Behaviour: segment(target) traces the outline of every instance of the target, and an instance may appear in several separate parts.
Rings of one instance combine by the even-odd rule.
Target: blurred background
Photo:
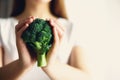
[[[119,64],[120,58],[120,0],[65,0],[68,13],[69,17],[70,17],[70,21],[72,21],[77,29],[76,28],[76,32],[78,32],[79,37],[78,39],[82,47],[85,48],[85,55],[86,61],[88,65],[90,70],[92,71],[93,79],[94,80],[120,80],[120,62]],[[9,16],[11,12],[12,0],[0,0],[0,17],[7,17]]]

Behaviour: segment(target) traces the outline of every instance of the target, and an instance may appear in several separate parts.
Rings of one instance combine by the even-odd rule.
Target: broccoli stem
[[[37,64],[39,67],[43,67],[47,65],[46,56],[46,54],[44,53],[42,54],[37,54]]]

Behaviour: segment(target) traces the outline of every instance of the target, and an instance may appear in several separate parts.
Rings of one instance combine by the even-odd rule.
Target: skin
[[[0,47],[0,76],[1,80],[19,80],[22,75],[24,75],[24,73],[28,72],[35,63],[36,62],[36,58],[30,56],[28,51],[22,39],[21,40],[21,35],[23,32],[35,18],[36,17],[32,17],[37,15],[37,17],[42,18],[44,19],[49,18],[49,21],[52,27],[54,38],[54,42],[52,47],[49,51],[47,57],[47,59],[48,63],[46,67],[42,67],[43,71],[52,79],[50,80],[89,80],[89,74],[87,69],[84,63],[84,65],[83,66],[84,61],[82,60],[83,58],[82,53],[83,55],[82,49],[78,46],[73,47],[69,61],[69,64],[63,64],[58,61],[56,57],[56,55],[64,35],[65,29],[57,22],[57,18],[51,14],[48,8],[48,4],[50,0],[32,0],[26,0],[26,7],[24,12],[20,15],[15,18],[19,20],[19,22],[16,26],[15,33],[16,31],[16,41],[19,57],[19,59],[7,65],[3,65],[3,57],[2,57],[4,53],[3,52],[3,47]],[[35,5],[34,4],[36,3],[33,1],[40,1],[39,5]],[[32,7],[29,6],[29,4],[31,4],[34,3]],[[24,19],[23,18],[23,17],[28,17]],[[39,10],[38,12],[38,8],[40,8]],[[31,3],[29,2],[31,1]],[[31,16],[29,17],[28,16]]]

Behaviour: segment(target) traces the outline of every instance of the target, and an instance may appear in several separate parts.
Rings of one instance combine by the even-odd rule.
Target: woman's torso
[[[17,59],[18,59],[18,53],[16,45],[15,29],[15,25],[19,22],[14,18],[8,18],[4,19],[0,19],[0,33],[2,41],[2,46],[4,49],[4,63],[5,65]],[[73,46],[72,33],[72,28],[73,28],[71,23],[68,21],[62,18],[58,18],[58,20],[61,25],[66,27],[65,35],[63,39],[62,44],[57,54],[58,54],[57,58],[59,58],[57,59],[61,61],[59,62],[66,63],[67,63],[70,55],[72,46]],[[48,76],[43,72],[41,68],[37,67],[36,63],[33,68],[27,73],[23,76],[22,80],[41,80],[39,79],[44,80],[49,80]]]

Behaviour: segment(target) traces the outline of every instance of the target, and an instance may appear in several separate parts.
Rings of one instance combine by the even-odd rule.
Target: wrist
[[[57,61],[52,65],[50,65],[42,68],[45,73],[52,79],[50,80],[57,80],[56,77],[56,75],[60,72],[56,72],[60,70],[57,70],[61,68],[60,67],[61,63],[58,61]]]
[[[29,69],[27,68],[32,67],[30,65],[25,63],[19,59],[18,62],[19,67],[20,67],[24,70]]]
[[[53,63],[51,64],[46,65],[48,66],[42,67],[43,71],[47,72],[51,72],[51,70],[55,69],[59,63],[58,61],[55,61],[53,65]]]

